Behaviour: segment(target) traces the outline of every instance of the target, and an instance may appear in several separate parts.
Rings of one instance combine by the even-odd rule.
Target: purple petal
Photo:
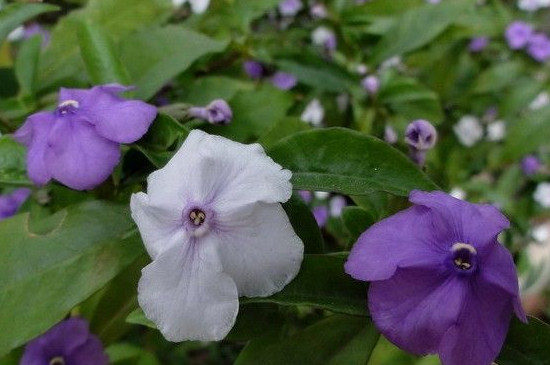
[[[370,284],[368,299],[370,313],[377,327],[385,337],[398,346],[412,353],[419,355],[436,352],[438,346],[442,336],[456,321],[462,308],[467,288],[464,281],[450,274],[439,265],[434,264],[434,269],[399,269],[391,279],[382,281],[377,281]]]
[[[46,150],[45,159],[47,168],[55,179],[72,188],[78,190],[92,189],[107,179],[120,159],[119,145],[98,135],[93,126],[82,121],[68,118],[57,118],[48,140],[50,147]]]
[[[319,227],[324,227],[326,224],[329,216],[329,212],[327,207],[325,206],[318,206],[314,208],[313,209],[313,214],[316,221]]]
[[[26,199],[27,199],[31,192],[31,190],[26,188],[17,189],[10,194],[0,196],[0,220],[13,216]]]
[[[274,86],[282,90],[289,90],[293,88],[297,83],[297,81],[296,77],[291,74],[279,71],[273,75],[271,81]]]
[[[107,355],[103,350],[103,346],[99,339],[96,336],[90,335],[84,343],[70,352],[69,354],[65,356],[65,360],[67,364],[90,365],[109,365],[109,359]]]

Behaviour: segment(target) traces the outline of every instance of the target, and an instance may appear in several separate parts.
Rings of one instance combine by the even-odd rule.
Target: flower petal
[[[90,335],[86,341],[82,345],[75,349],[68,355],[63,358],[67,364],[90,365],[109,365],[109,358],[103,349],[103,346],[100,340],[94,335]]]
[[[138,227],[145,246],[151,258],[155,259],[161,251],[173,246],[174,244],[184,242],[184,233],[181,214],[179,211],[169,210],[156,206],[151,203],[147,194],[141,192],[136,194],[132,194],[130,202],[131,214]]]
[[[465,282],[447,273],[444,269],[399,269],[391,279],[372,282],[369,289],[368,300],[370,313],[377,327],[385,337],[398,346],[414,354],[422,355],[435,352],[443,335],[456,321],[462,308],[466,290]]]
[[[474,204],[457,199],[440,191],[426,192],[415,190],[410,193],[409,199],[412,203],[424,206],[433,211],[433,216],[434,226],[441,230],[446,230],[448,237],[452,240],[451,244],[457,242],[469,243],[475,247],[479,251],[496,240],[496,236],[503,230],[509,227],[509,222],[503,214],[495,207],[489,204]]]
[[[295,234],[287,216],[280,204],[257,203],[232,212],[221,212],[216,217],[217,229],[216,235],[221,239],[217,247],[222,263],[224,272],[228,274],[236,283],[240,296],[268,296],[280,290],[297,275],[303,258],[303,244],[299,237]]]
[[[389,279],[398,267],[431,267],[437,262],[441,262],[449,250],[443,245],[437,233],[433,228],[432,215],[425,207],[414,206],[374,224],[362,234],[351,250],[349,257],[345,265],[345,271],[356,279],[369,281]]]
[[[510,294],[496,286],[486,283],[481,279],[471,283],[463,308],[456,324],[450,328],[443,336],[438,350],[441,360],[446,365],[457,365],[461,364],[476,365],[486,365],[491,363],[499,353],[505,339],[512,314],[513,304]]]
[[[283,169],[266,155],[260,144],[244,145],[219,136],[214,136],[198,130],[193,130],[189,135],[183,145],[164,168],[151,174],[148,179],[148,193],[153,201],[159,202],[159,206],[175,209],[181,209],[186,203],[199,202],[206,204],[214,203],[216,207],[228,210],[251,203],[261,201],[269,203],[284,202],[290,198],[292,191],[290,180],[291,172]],[[180,183],[185,179],[185,184]]]
[[[57,118],[48,139],[49,147],[46,151],[45,158],[46,165],[54,178],[73,189],[80,190],[91,189],[105,181],[119,161],[120,153],[118,144],[97,135],[93,126],[79,120],[70,120],[66,118]]]
[[[166,339],[172,341],[197,340],[205,341],[220,340],[224,338],[234,324],[238,310],[238,297],[236,285],[223,271],[214,246],[214,241],[203,239],[199,241],[189,239],[160,253],[153,262],[143,269],[138,288],[138,301],[146,316],[155,323]]]

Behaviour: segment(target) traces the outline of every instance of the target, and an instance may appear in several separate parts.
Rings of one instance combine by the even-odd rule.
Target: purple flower
[[[230,107],[225,100],[220,99],[216,99],[209,104],[205,107],[192,107],[188,110],[188,114],[192,117],[204,120],[212,124],[227,124],[231,122],[233,115],[232,111]]]
[[[476,37],[472,38],[468,46],[469,51],[475,53],[480,52],[484,49],[486,48],[489,43],[489,38],[485,36],[479,36],[481,37]]]
[[[44,185],[53,178],[70,187],[77,190],[91,189],[105,181],[118,163],[120,158],[119,144],[135,142],[145,134],[156,115],[156,108],[141,101],[123,99],[118,94],[132,88],[114,84],[93,87],[89,90],[60,88],[58,107],[53,111],[38,112],[28,117],[24,125],[15,132],[14,139],[28,147],[27,158],[28,177],[37,185]]]
[[[20,188],[15,190],[10,194],[0,195],[0,220],[2,220],[15,215],[20,206],[22,205],[31,193],[30,189],[24,188]]]
[[[336,49],[337,45],[337,40],[336,35],[333,30],[327,27],[323,26],[319,26],[313,31],[311,36],[313,44],[320,46],[326,49],[327,51],[332,52]]]
[[[283,0],[285,1],[280,2],[278,6],[279,12],[284,16],[293,16],[295,15],[302,9],[303,5],[301,1],[299,0]]]
[[[326,8],[324,4],[320,3],[315,3],[310,6],[310,15],[315,19],[322,19],[327,17],[328,13]]]
[[[523,158],[521,162],[521,166],[523,173],[527,176],[533,175],[534,174],[538,172],[541,167],[541,165],[540,161],[536,156],[532,155],[528,155]]]
[[[525,22],[519,21],[514,21],[508,25],[505,31],[505,37],[509,47],[514,50],[521,49],[525,47],[528,43],[530,39],[534,32],[533,27]]]
[[[327,207],[328,206],[322,205],[313,208],[313,214],[316,221],[319,227],[324,227],[326,224],[328,220],[329,216],[329,211]]]
[[[48,46],[50,41],[51,35],[49,31],[41,26],[39,23],[33,23],[26,25],[24,28],[23,38],[26,39],[30,38],[36,35],[41,35],[42,37],[42,47],[44,48]]]
[[[253,60],[248,60],[243,63],[243,68],[246,73],[250,78],[255,79],[260,79],[263,75],[264,69],[261,63]]]
[[[282,90],[289,90],[293,88],[297,83],[297,78],[291,74],[284,72],[279,71],[274,74],[271,79],[272,84],[276,87]]]
[[[72,317],[59,323],[42,335],[33,340],[26,345],[25,350],[20,365],[61,365],[65,364],[69,365],[73,364],[84,365],[107,365],[109,360],[103,349],[101,342],[97,337],[89,332],[88,324],[83,318]]]
[[[380,85],[380,82],[378,77],[373,75],[369,75],[362,79],[361,84],[361,85],[368,93],[372,95],[377,93],[379,89]]]
[[[298,193],[304,202],[309,203],[312,201],[313,195],[311,191],[303,190],[299,190]]]
[[[486,365],[495,359],[503,344],[513,312],[525,323],[526,318],[519,299],[517,274],[511,254],[497,240],[497,235],[509,226],[509,222],[494,206],[487,204],[474,204],[456,199],[442,192],[412,191],[408,199],[415,205],[374,225],[362,234],[352,249],[345,267],[346,272],[358,280],[371,281],[368,296],[368,304],[372,318],[379,329],[390,341],[409,352],[420,355],[437,352],[444,364]]]
[[[426,151],[430,149],[435,145],[437,138],[437,131],[429,121],[419,119],[412,122],[407,126],[405,137],[405,141],[409,147],[411,159],[421,166],[425,165]]]
[[[341,195],[336,195],[330,199],[329,204],[330,212],[330,216],[334,217],[338,217],[342,215],[342,210],[347,206],[347,202],[345,197]]]
[[[534,59],[539,62],[544,62],[550,58],[550,40],[545,34],[541,33],[535,33],[529,40],[527,47],[527,53]]]

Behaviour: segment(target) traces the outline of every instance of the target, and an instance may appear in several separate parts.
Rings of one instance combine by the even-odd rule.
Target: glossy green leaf
[[[144,99],[149,99],[169,81],[192,65],[197,59],[208,54],[223,51],[227,45],[227,41],[218,41],[186,28],[171,25],[161,28],[146,29],[133,34],[124,40],[121,47],[121,57],[129,72],[132,80],[136,87],[136,97]]]
[[[2,309],[0,316],[3,330],[0,334],[0,356],[45,331],[64,317],[71,309],[102,287],[144,252],[139,235],[134,229],[134,225],[126,207],[94,201],[70,207],[57,213],[47,220],[58,223],[46,233],[37,234],[29,226],[29,218],[27,214],[16,216],[0,222],[0,245],[2,254],[0,258],[0,305]]]
[[[172,146],[179,140],[183,140],[187,137],[189,130],[173,118],[167,114],[159,113],[156,117],[151,126],[140,142],[143,145],[149,148],[161,151],[169,149]]]
[[[283,204],[283,206],[288,216],[293,228],[296,233],[302,240],[304,244],[304,252],[306,253],[315,254],[324,253],[324,241],[316,221],[311,211],[299,196],[293,195],[290,200]]]
[[[296,364],[307,365],[337,365],[341,364],[352,365],[366,365],[378,340],[379,334],[371,321],[367,318],[361,318],[349,316],[334,315],[318,322],[286,338],[280,339],[274,338],[263,338],[252,342],[243,350],[235,363],[237,365],[247,365],[257,364],[260,358],[262,364],[269,365]]]
[[[367,315],[367,288],[365,283],[356,281],[344,272],[345,258],[337,255],[305,255],[300,271],[295,279],[281,291],[269,297],[241,298],[243,303],[276,303],[286,305],[305,305],[325,309],[333,312],[363,316]]]
[[[293,173],[292,182],[295,189],[329,191],[342,193],[348,195],[359,195],[374,191],[384,191],[397,195],[408,195],[411,189],[433,190],[438,187],[404,155],[386,143],[376,138],[343,128],[329,128],[302,132],[293,135],[283,139],[269,149],[268,153],[274,160]]]
[[[54,11],[59,9],[57,6],[49,4],[33,3],[14,3],[6,6],[0,11],[0,44],[2,44],[10,32],[20,25],[29,20],[42,13]]]
[[[42,38],[39,36],[33,36],[33,37],[23,42],[18,53],[15,64],[15,73],[21,90],[23,94],[28,94],[32,95],[34,93],[36,86],[36,79],[38,70],[38,66],[42,42]]]
[[[296,117],[286,117],[275,124],[265,133],[259,138],[258,142],[265,148],[269,148],[277,142],[283,138],[302,131],[310,130],[311,128],[309,124],[302,121]]]
[[[505,343],[496,361],[500,365],[537,365],[550,364],[550,348],[548,345],[550,342],[550,326],[534,317],[529,317],[529,324],[525,324],[521,322],[514,317],[511,324]]]
[[[0,136],[0,184],[12,184],[23,185],[30,184],[26,176],[26,151],[25,147],[6,136]]]
[[[95,84],[117,83],[127,85],[130,80],[128,75],[115,49],[113,42],[103,29],[100,24],[93,23],[85,21],[81,23],[77,33],[81,56],[82,56],[86,70],[91,81]]]
[[[371,213],[360,207],[356,206],[350,206],[344,208],[342,212],[342,218],[345,225],[351,236],[352,241],[356,241],[359,236],[369,227],[376,222],[375,216]]]
[[[137,324],[148,327],[154,329],[156,329],[156,325],[146,317],[144,313],[141,308],[138,308],[134,310],[127,316],[126,321],[129,323],[133,324]]]

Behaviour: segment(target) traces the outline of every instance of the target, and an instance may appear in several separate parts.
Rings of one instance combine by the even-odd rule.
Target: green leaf
[[[190,131],[173,118],[167,114],[159,113],[156,117],[148,131],[140,142],[147,147],[162,151],[168,149],[172,146],[179,140],[184,140]]]
[[[49,4],[33,3],[14,3],[6,6],[0,11],[0,45],[2,44],[10,32],[25,22],[40,14],[47,12],[55,11],[59,9],[57,6]]]
[[[369,319],[349,316],[334,315],[318,322],[286,338],[278,340],[274,338],[264,338],[251,342],[242,352],[234,364],[239,365],[257,364],[260,358],[262,364],[269,365],[294,364],[309,365],[336,365],[340,364],[355,365],[363,365],[367,363],[380,335]]]
[[[109,36],[105,33],[100,24],[88,22],[82,22],[77,33],[81,54],[88,74],[92,83],[97,84],[117,83],[125,85],[129,83],[129,77],[125,69],[118,56],[113,43]]]
[[[493,65],[477,77],[472,87],[472,92],[476,94],[494,92],[499,91],[505,87],[515,83],[516,79],[520,77],[523,73],[523,68],[521,62],[509,61],[502,63]]]
[[[258,142],[265,148],[269,148],[277,142],[285,137],[289,136],[295,133],[303,131],[310,130],[311,128],[309,124],[302,121],[298,118],[294,117],[286,117],[275,124],[265,133],[259,138]]]
[[[223,76],[209,76],[195,79],[193,83],[186,88],[184,101],[190,104],[199,105],[205,105],[216,99],[230,100],[240,91],[251,90],[255,89],[252,83],[241,80]]]
[[[102,287],[145,252],[126,207],[95,201],[69,207],[46,219],[57,222],[57,226],[45,234],[38,234],[30,230],[28,214],[19,215],[0,222],[0,249],[3,254],[0,257],[0,308],[0,320],[3,330],[0,334],[0,356],[45,331],[64,317],[71,309]]]
[[[0,184],[5,184],[26,185],[30,184],[26,176],[26,152],[25,147],[6,136],[0,136]]]
[[[300,271],[295,279],[280,292],[268,297],[241,298],[242,303],[274,303],[286,305],[300,305],[311,306],[328,310],[333,312],[363,316],[367,315],[367,287],[365,283],[354,280],[344,272],[344,266],[345,258],[337,255],[305,255]]]
[[[187,69],[199,58],[210,53],[223,51],[227,45],[227,41],[218,41],[191,30],[177,26],[170,25],[162,28],[156,28],[146,29],[133,34],[122,42],[121,49],[121,57],[129,72],[134,83],[137,87],[136,96],[142,99],[149,99],[171,79]]]
[[[33,37],[23,42],[18,53],[15,64],[15,73],[21,90],[24,94],[33,95],[36,87],[36,80],[38,69],[37,71],[42,43],[42,37],[38,36],[33,36]]]
[[[342,212],[342,218],[346,227],[351,235],[352,241],[356,241],[359,236],[369,227],[376,222],[376,218],[371,213],[360,207],[356,206],[350,206],[344,208]]]
[[[550,138],[550,130],[549,126],[550,114],[550,106],[545,108],[528,113],[523,118],[515,120],[508,132],[508,137],[506,140],[503,151],[503,157],[509,161],[516,161],[524,155],[537,150],[540,146],[547,145]]]
[[[283,204],[283,206],[288,216],[293,228],[296,233],[302,240],[304,244],[304,252],[314,254],[324,253],[324,241],[316,221],[311,211],[299,196],[293,195],[290,200]]]
[[[283,139],[274,145],[268,150],[268,154],[278,163],[292,171],[292,182],[295,189],[338,192],[347,195],[360,195],[373,191],[385,191],[393,194],[407,196],[411,189],[432,190],[437,189],[436,185],[424,174],[404,155],[386,143],[376,138],[343,128],[326,128],[298,133]]]
[[[550,363],[550,348],[547,343],[550,343],[550,326],[534,317],[529,317],[529,324],[524,324],[514,317],[511,324],[505,343],[496,361],[500,365],[541,365]]]
[[[138,308],[133,311],[127,316],[126,321],[129,323],[142,325],[153,329],[157,329],[155,324],[147,318],[141,308]]]

